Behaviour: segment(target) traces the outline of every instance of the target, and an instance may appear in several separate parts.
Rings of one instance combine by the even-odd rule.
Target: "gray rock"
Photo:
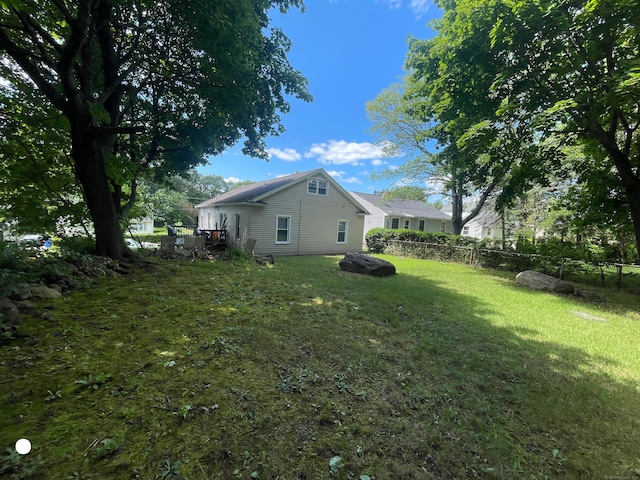
[[[375,276],[386,276],[395,274],[396,270],[395,266],[389,262],[372,256],[360,253],[347,253],[343,259],[339,262],[340,270]]]
[[[60,298],[63,296],[61,292],[52,288],[42,285],[32,285],[31,287],[32,297],[35,299],[51,299]]]
[[[24,282],[14,285],[9,292],[9,298],[13,300],[25,300],[30,299],[32,295],[31,286],[27,283]]]
[[[558,293],[566,293],[570,294],[574,292],[574,286],[569,282],[561,280],[549,275],[534,271],[528,270],[519,273],[516,277],[516,285],[526,287],[533,289]]]
[[[18,325],[22,322],[19,314],[18,309],[14,303],[10,299],[6,297],[2,297],[0,300],[0,315],[2,318],[2,323],[13,327]]]
[[[584,299],[585,300],[593,302],[601,302],[603,301],[601,296],[596,292],[590,290],[586,290],[582,289],[580,290],[576,290],[575,294],[579,297]]]

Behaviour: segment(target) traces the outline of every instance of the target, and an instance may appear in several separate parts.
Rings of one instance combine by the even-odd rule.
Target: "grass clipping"
[[[246,262],[165,262],[157,272],[107,279],[98,286],[43,305],[21,327],[23,337],[2,348],[0,359],[2,382],[0,428],[4,456],[0,460],[0,473],[10,478],[280,479],[573,478],[634,477],[640,470],[637,448],[640,442],[638,371],[580,347],[555,338],[552,324],[538,327],[524,326],[551,303],[566,310],[566,318],[554,317],[560,339],[564,328],[585,328],[570,310],[585,309],[567,300],[513,288],[503,280],[467,267],[416,260],[392,259],[401,273],[392,278],[375,278],[339,272],[337,257],[302,257],[281,259],[272,267]],[[590,329],[609,329],[627,320],[612,313],[607,323],[587,322]],[[34,446],[28,455],[18,455],[13,446],[19,438],[28,438]],[[524,302],[531,318],[508,314],[514,302]],[[626,325],[638,337],[638,321]]]

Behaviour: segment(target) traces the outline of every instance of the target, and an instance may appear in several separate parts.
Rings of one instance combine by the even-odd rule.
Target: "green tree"
[[[414,200],[427,202],[427,191],[421,187],[413,186],[404,186],[391,189],[380,191],[375,193],[387,199],[397,198],[405,200]]]
[[[61,114],[68,144],[65,148],[95,228],[97,252],[115,258],[130,254],[125,247],[120,223],[135,201],[138,179],[146,169],[153,168],[158,176],[172,175],[203,163],[205,156],[217,154],[244,137],[244,154],[266,159],[264,137],[283,132],[279,114],[289,111],[287,96],[310,100],[304,77],[290,66],[287,58],[290,42],[281,30],[270,24],[269,11],[274,7],[285,13],[290,7],[302,7],[302,0],[202,0],[191,2],[176,0],[79,0],[73,3],[50,0],[4,0],[0,6],[0,73],[3,96],[14,97],[26,91],[32,103],[27,107],[44,112],[53,109]]]
[[[197,212],[194,205],[230,190],[230,184],[218,175],[203,175],[194,170],[190,170],[179,175],[174,176],[161,182],[156,182],[150,179],[145,179],[140,182],[138,208],[129,212],[130,218],[145,216],[152,217],[156,221],[166,224],[196,225],[197,221]]]
[[[0,142],[0,216],[14,225],[17,232],[29,232],[52,233],[69,226],[86,225],[87,213],[82,200],[81,191],[74,178],[72,162],[68,156],[68,141],[63,129],[64,119],[60,114],[52,109],[45,110],[28,108],[34,99],[29,96],[34,93],[31,89],[24,91],[14,90],[13,95],[7,97],[0,88],[0,130],[4,133]]]
[[[440,185],[443,193],[451,197],[453,232],[459,234],[466,223],[478,215],[489,198],[499,193],[497,207],[503,209],[508,200],[526,189],[531,176],[545,175],[547,163],[556,159],[556,155],[547,150],[543,156],[539,144],[531,133],[521,128],[517,122],[499,122],[496,113],[501,101],[486,94],[497,71],[493,63],[478,63],[469,68],[470,59],[483,58],[484,52],[490,51],[489,25],[479,28],[470,28],[472,12],[463,11],[456,15],[445,15],[438,24],[438,36],[428,40],[411,39],[406,63],[408,74],[403,84],[391,85],[366,106],[373,124],[372,131],[385,144],[388,155],[403,155],[409,160],[396,170],[387,170],[381,175],[389,177],[401,177],[405,181]],[[474,196],[474,207],[463,217],[464,200]]]
[[[494,116],[482,114],[499,133],[516,127],[515,142],[523,138],[551,139],[553,144],[573,144],[581,141],[587,152],[585,159],[595,156],[606,161],[608,167],[594,169],[587,163],[574,165],[573,170],[581,173],[583,179],[600,175],[608,170],[616,175],[607,188],[623,192],[629,223],[633,226],[636,245],[640,246],[640,13],[637,2],[628,0],[552,1],[465,0],[457,1],[443,0],[440,4],[445,11],[436,41],[449,39],[453,44],[456,38],[471,45],[477,39],[474,32],[482,32],[479,43],[484,47],[475,55],[463,56],[454,51],[456,56],[438,55],[439,60],[448,67],[449,62],[467,65],[467,71],[477,75],[483,71],[489,75],[485,82],[474,82],[468,76],[463,80],[469,91],[469,97],[452,91],[451,103],[458,106],[473,104],[477,98],[486,97],[499,104]],[[530,163],[519,174],[526,179],[536,181],[537,167]],[[447,122],[448,118],[439,117],[440,122]],[[558,166],[552,162],[551,169]]]

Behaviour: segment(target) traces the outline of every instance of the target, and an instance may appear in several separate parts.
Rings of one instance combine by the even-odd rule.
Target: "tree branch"
[[[66,104],[64,99],[41,73],[37,65],[30,60],[31,52],[17,46],[8,36],[5,31],[0,29],[0,49],[6,52],[22,69],[37,86],[40,90],[52,103],[55,107],[61,110],[65,110]]]

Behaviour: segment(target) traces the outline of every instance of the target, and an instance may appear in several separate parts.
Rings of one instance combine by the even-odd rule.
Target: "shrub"
[[[388,250],[391,242],[411,242],[425,244],[437,245],[441,247],[436,257],[446,259],[458,255],[453,251],[453,247],[474,247],[478,245],[478,241],[474,238],[438,232],[428,232],[404,229],[391,229],[375,228],[366,233],[365,240],[370,253],[382,253]],[[425,251],[424,247],[417,245],[411,247],[404,245],[399,251],[396,247],[393,253],[415,255],[410,251]],[[434,255],[425,253],[418,256],[421,258],[432,258]],[[448,251],[443,253],[442,248]]]
[[[67,237],[61,238],[59,243],[61,251],[66,253],[69,252],[73,252],[81,254],[94,254],[96,250],[95,249],[95,241],[89,237],[83,236],[75,236],[73,237]]]
[[[383,253],[387,245],[386,236],[387,229],[381,228],[375,228],[368,231],[365,236],[365,241],[367,245],[369,252],[374,253]]]

